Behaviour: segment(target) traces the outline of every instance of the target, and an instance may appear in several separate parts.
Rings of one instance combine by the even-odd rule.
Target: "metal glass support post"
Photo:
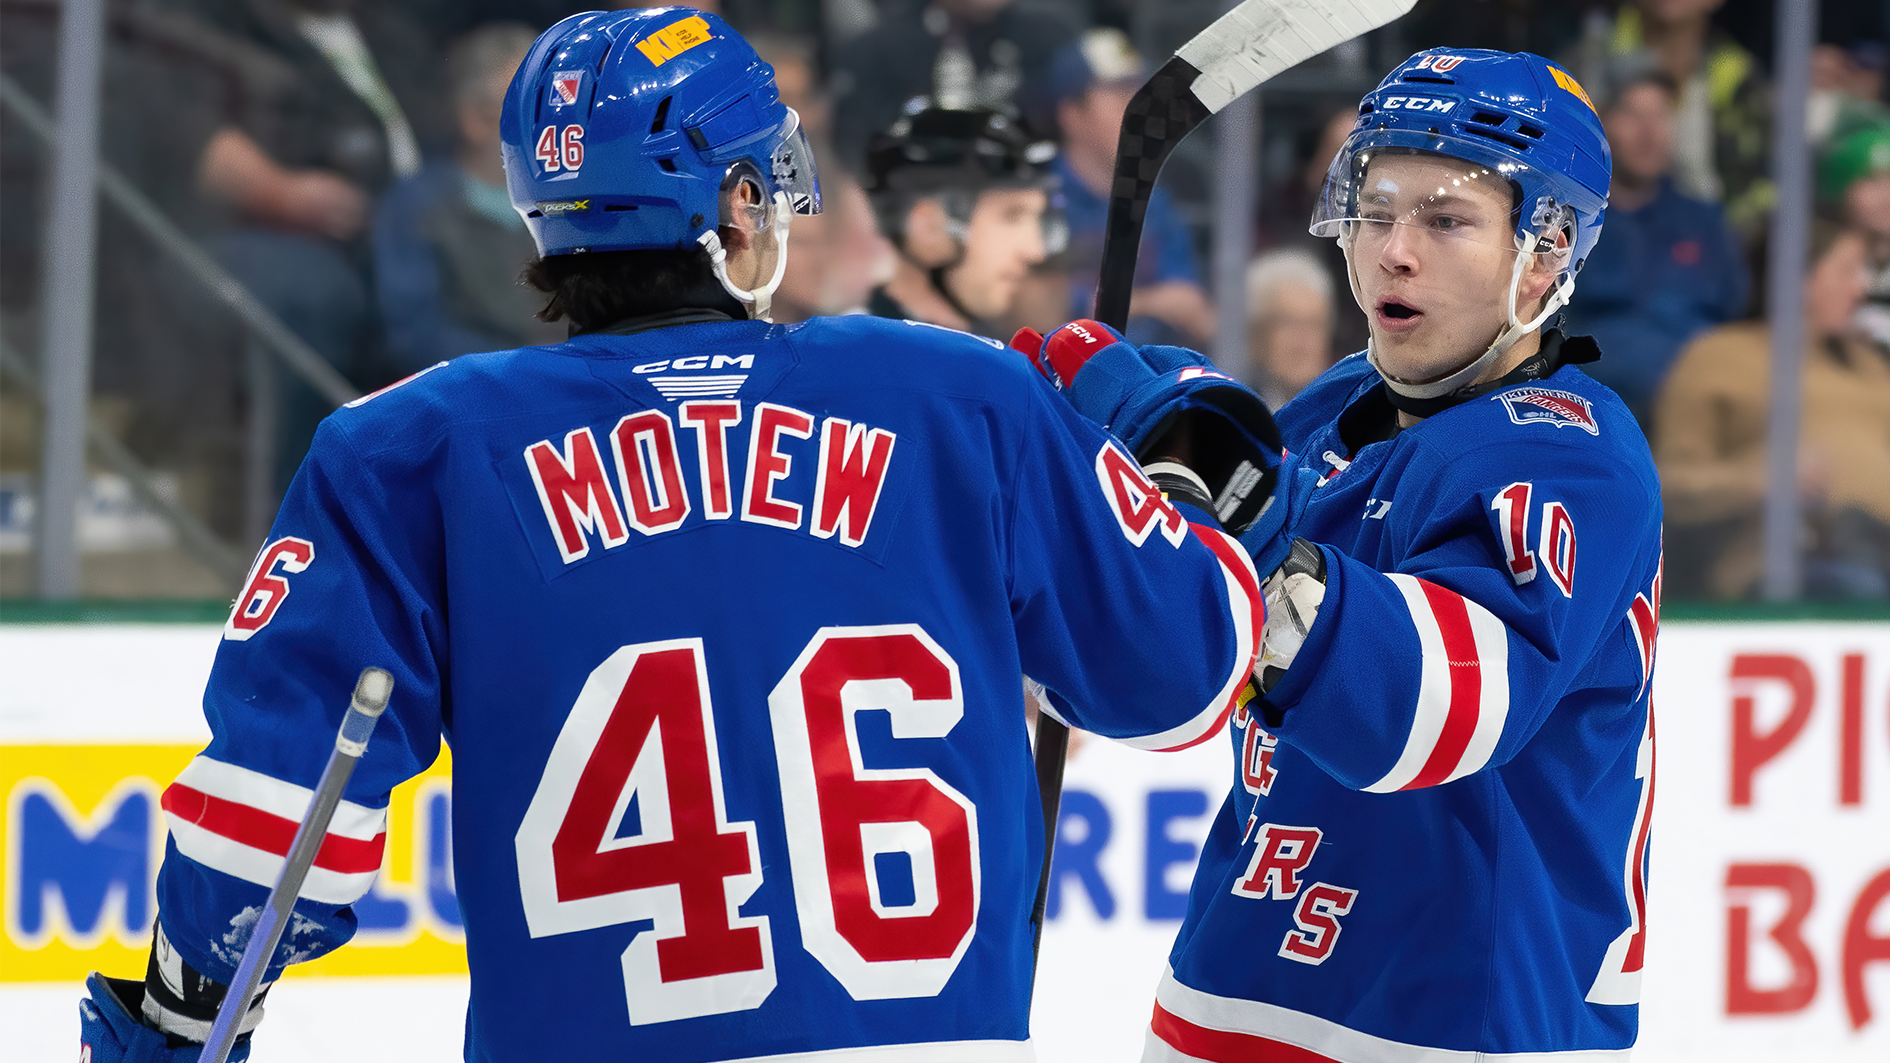
[[[63,0],[59,34],[55,118],[59,134],[54,144],[45,227],[42,287],[42,369],[45,413],[35,543],[38,591],[45,600],[77,599],[81,589],[77,508],[85,485],[86,425],[90,386],[96,243],[96,175],[104,31],[104,0]]]
[[[277,481],[279,416],[282,388],[278,364],[262,343],[252,337],[245,344],[245,363],[247,370],[247,418],[244,477],[244,546],[258,548],[265,543],[281,500]]]
[[[1212,287],[1216,317],[1216,330],[1210,353],[1215,365],[1245,379],[1243,370],[1249,358],[1247,318],[1246,271],[1253,252],[1260,147],[1261,93],[1251,92],[1229,103],[1216,117],[1215,164],[1216,177],[1212,195],[1213,226],[1212,261]]]
[[[1802,394],[1801,367],[1806,343],[1803,298],[1807,242],[1812,198],[1806,128],[1810,57],[1819,6],[1818,0],[1796,0],[1776,4],[1776,107],[1772,138],[1772,166],[1777,198],[1771,222],[1766,298],[1770,313],[1770,401],[1767,448],[1767,488],[1763,518],[1763,597],[1774,602],[1798,597],[1802,589],[1802,511],[1798,496],[1797,470]]]

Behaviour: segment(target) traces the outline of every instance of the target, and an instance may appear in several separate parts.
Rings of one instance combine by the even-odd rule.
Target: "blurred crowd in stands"
[[[1561,61],[1590,92],[1614,150],[1614,180],[1603,238],[1582,273],[1564,327],[1596,336],[1606,356],[1587,370],[1622,394],[1651,441],[1665,482],[1669,597],[1738,600],[1757,594],[1769,363],[1763,269],[1772,186],[1772,0],[1421,0],[1409,17],[1278,77],[1262,95],[1252,262],[1243,279],[1246,360],[1227,367],[1280,404],[1367,336],[1337,244],[1306,233],[1313,202],[1365,89],[1410,51],[1440,45],[1530,50]],[[101,161],[129,180],[361,393],[459,354],[562,339],[534,316],[544,298],[518,282],[534,248],[505,191],[498,116],[508,79],[539,30],[585,5],[544,0],[108,0]],[[1156,64],[1226,6],[1210,0],[702,0],[753,40],[817,145],[827,212],[793,224],[793,263],[774,305],[775,320],[889,309],[1003,338],[1020,324],[1046,329],[1092,311],[1118,124],[1130,95]],[[1809,238],[1799,490],[1805,507],[1807,594],[1844,600],[1890,598],[1890,22],[1888,0],[1823,0],[1808,116],[1818,217]],[[92,411],[226,540],[251,550],[327,405],[165,249],[108,203],[101,206]],[[978,235],[1008,223],[903,200],[890,219],[867,161],[877,137],[914,115],[919,99],[938,109],[991,111],[1055,150],[1039,160],[1059,178],[1028,210],[1029,236]],[[1212,136],[1184,143],[1150,205],[1130,330],[1136,339],[1211,346],[1217,293],[1204,267],[1216,236]],[[0,117],[0,332],[11,359],[37,357],[50,150],[11,106]],[[0,74],[47,110],[66,89],[57,60],[58,0],[0,0]],[[27,495],[37,462],[35,397],[10,376],[0,388],[0,481]],[[0,595],[31,593],[5,527],[20,518],[0,504]],[[159,579],[125,593],[189,593]]]

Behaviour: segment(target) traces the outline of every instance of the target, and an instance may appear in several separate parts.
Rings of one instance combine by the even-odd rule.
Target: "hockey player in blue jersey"
[[[452,852],[472,978],[465,1039],[468,1060],[1029,1060],[1030,912],[1044,843],[1017,683],[1027,670],[1071,723],[1148,748],[1174,748],[1218,736],[1252,670],[1262,619],[1258,575],[1208,513],[1169,502],[1128,454],[1001,345],[942,328],[863,316],[770,325],[769,296],[788,264],[791,217],[820,209],[812,157],[765,64],[715,16],[670,8],[571,17],[539,39],[512,84],[503,113],[508,186],[542,253],[530,275],[574,333],[566,344],[465,356],[350,404],[325,421],[229,619],[203,703],[214,739],[163,794],[170,836],[159,878],[157,940],[143,981],[90,977],[81,1016],[88,1060],[193,1061],[326,757],[357,672],[371,664],[392,672],[396,691],[328,831],[267,977],[345,944],[382,860],[390,789],[432,763],[443,737],[453,746]],[[1180,393],[1153,379],[1127,405],[1156,421]]]
[[[1370,346],[1326,373],[1281,412],[1295,543],[1286,564],[1266,576],[1269,610],[1257,701],[1235,716],[1236,780],[1212,827],[1155,1007],[1144,1060],[1328,1060],[1350,1063],[1622,1058],[1635,1041],[1645,928],[1645,880],[1655,732],[1648,700],[1660,596],[1660,492],[1647,445],[1625,405],[1577,367],[1599,355],[1591,340],[1548,329],[1601,231],[1610,171],[1608,146],[1587,95],[1568,73],[1535,55],[1440,48],[1411,57],[1362,100],[1356,127],[1332,165],[1312,226],[1345,249],[1355,297],[1370,319]]]
[[[1435,49],[1411,57],[1362,100],[1355,129],[1332,164],[1312,232],[1338,238],[1371,330],[1370,348],[1336,365],[1280,412],[1289,458],[1272,505],[1290,509],[1291,550],[1277,568],[1256,549],[1269,609],[1256,681],[1265,695],[1234,714],[1235,779],[1203,850],[1185,918],[1159,988],[1144,1060],[1378,1062],[1622,1058],[1634,1042],[1645,936],[1645,886],[1654,732],[1648,699],[1660,599],[1660,492],[1647,445],[1625,405],[1577,368],[1599,355],[1591,340],[1547,329],[1601,231],[1611,160],[1589,99],[1569,74],[1535,55]],[[1093,324],[1086,343],[1056,332],[1043,349],[1079,407],[1102,420],[1098,363],[1128,364]]]

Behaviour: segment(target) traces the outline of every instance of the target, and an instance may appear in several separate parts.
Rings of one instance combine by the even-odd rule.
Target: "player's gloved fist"
[[[1078,319],[1056,329],[1047,337],[1028,327],[1020,328],[1012,337],[1011,346],[1027,355],[1035,367],[1060,390],[1067,390],[1090,357],[1117,343],[1128,344],[1127,340],[1114,328],[1091,319]]]
[[[1257,517],[1280,463],[1280,439],[1269,410],[1257,394],[1190,349],[1162,345],[1135,346],[1107,325],[1081,318],[1042,338],[1032,359],[1037,368],[1062,389],[1078,412],[1114,432],[1144,463],[1157,457],[1181,461],[1209,487],[1214,515],[1229,529],[1242,529]],[[1012,339],[1013,346],[1026,350],[1038,335],[1025,329]]]
[[[1037,340],[1037,351],[1027,351],[1036,367],[1066,394],[1079,412],[1113,432],[1141,457],[1142,447],[1174,412],[1174,400],[1192,389],[1183,386],[1211,372],[1233,383],[1199,355],[1182,348],[1152,346],[1139,348],[1125,340],[1115,329],[1090,319],[1077,319],[1040,338],[1034,330],[1020,330],[1011,343],[1021,351]]]
[[[184,1043],[144,1024],[140,1019],[145,991],[144,982],[136,980],[108,978],[94,971],[86,980],[88,996],[80,1001],[81,1037],[80,1059],[86,1063],[198,1063],[202,1045]],[[228,1058],[233,1063],[248,1059],[250,1051],[249,1037],[245,1035],[237,1039]]]

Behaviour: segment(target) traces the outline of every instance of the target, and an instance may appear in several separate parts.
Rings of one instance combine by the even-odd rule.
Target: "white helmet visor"
[[[796,111],[790,107],[778,142],[770,157],[771,176],[775,191],[786,195],[792,214],[813,215],[822,212],[821,192],[814,154]]]
[[[1348,250],[1371,252],[1403,231],[1446,253],[1468,241],[1514,251],[1519,249],[1536,254],[1556,254],[1555,231],[1574,224],[1573,214],[1547,200],[1520,212],[1515,202],[1516,176],[1527,166],[1506,160],[1498,164],[1457,157],[1450,149],[1480,149],[1482,145],[1455,145],[1455,138],[1438,136],[1435,152],[1393,147],[1341,151],[1332,164],[1311,221],[1311,234],[1338,238]]]

